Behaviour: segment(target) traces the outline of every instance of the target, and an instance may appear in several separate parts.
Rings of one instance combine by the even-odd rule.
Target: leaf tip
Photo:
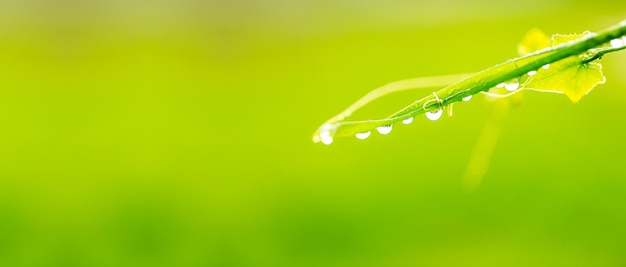
[[[566,94],[566,95],[570,100],[573,104],[577,104],[580,100],[581,98],[582,100],[583,95],[570,94]]]

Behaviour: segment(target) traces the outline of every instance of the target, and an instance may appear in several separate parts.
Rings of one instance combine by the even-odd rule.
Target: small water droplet
[[[532,70],[534,71],[530,71],[526,74],[529,76],[532,76],[538,73],[537,72],[537,71]]]
[[[371,134],[371,132],[369,131],[366,132],[358,133],[355,134],[356,138],[357,138],[361,140],[367,139]]]
[[[468,95],[468,96],[462,98],[462,101],[467,102],[471,100],[473,96],[472,95]]]
[[[546,64],[542,66],[542,69],[546,69],[550,68],[550,64]]]
[[[501,83],[497,85],[496,84],[496,88],[503,88],[505,85],[505,83]]]
[[[321,142],[326,145],[331,145],[334,140],[333,138],[328,131],[323,131],[325,132],[321,132],[320,135]]]
[[[624,45],[624,41],[621,39],[614,39],[610,41],[610,45],[615,48],[618,48],[623,46]]]
[[[413,117],[409,117],[409,118],[402,120],[403,125],[404,124],[408,124],[412,123],[414,119]]]
[[[334,140],[332,135],[333,135],[335,131],[337,126],[332,124],[322,124],[324,125],[320,126],[320,131],[319,135],[315,136],[313,139],[316,143],[321,141],[323,144],[330,145]]]
[[[519,87],[519,81],[517,80],[514,81],[509,83],[506,83],[505,86],[506,90],[510,91],[514,91],[518,89]]]
[[[440,109],[434,112],[427,112],[425,113],[427,118],[432,121],[436,121],[437,120],[442,116],[444,110]]]
[[[386,125],[384,126],[380,126],[376,128],[379,133],[383,135],[389,134],[392,130],[392,125]]]

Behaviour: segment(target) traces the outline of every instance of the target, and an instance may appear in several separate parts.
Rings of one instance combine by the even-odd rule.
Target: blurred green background
[[[465,191],[462,176],[494,104],[481,97],[456,107],[454,116],[431,122],[420,116],[412,125],[397,127],[388,137],[375,134],[367,140],[339,139],[329,147],[311,142],[311,135],[319,125],[369,91],[388,82],[412,77],[475,72],[516,56],[516,45],[529,28],[538,27],[550,34],[599,30],[626,19],[626,3],[612,0],[498,1],[319,0],[315,1],[264,0],[181,0],[137,1],[115,0],[86,1],[0,0],[0,266],[365,266],[626,266],[626,126],[626,52],[612,54],[603,59],[607,81],[574,106],[564,95],[525,92],[522,104],[511,110],[502,127],[489,168],[479,188]],[[394,105],[400,108],[414,99],[405,97]]]

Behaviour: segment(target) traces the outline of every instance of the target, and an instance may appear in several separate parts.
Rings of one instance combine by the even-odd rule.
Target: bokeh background
[[[599,30],[626,19],[626,3],[614,0],[496,1],[321,0],[311,1],[269,0],[98,0],[5,0],[0,2],[0,266],[225,266],[363,266],[626,266],[626,52],[612,54],[603,59],[607,81],[574,106],[564,95],[527,92],[502,121],[488,169],[480,185],[468,191],[462,178],[486,122],[497,108],[483,97],[456,106],[454,116],[432,122],[421,116],[408,126],[397,127],[388,137],[375,134],[367,140],[339,139],[329,146],[313,143],[310,136],[320,124],[372,89],[392,81],[413,77],[476,72],[516,56],[517,43],[530,28],[537,27],[550,34]],[[400,107],[414,100],[408,97],[379,108]]]

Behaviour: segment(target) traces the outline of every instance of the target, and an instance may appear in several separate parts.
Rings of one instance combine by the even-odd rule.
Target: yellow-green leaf
[[[530,77],[525,87],[530,90],[565,94],[574,103],[578,102],[581,98],[587,94],[597,85],[605,82],[605,78],[602,72],[602,65],[596,61],[586,62],[585,57],[581,55],[576,55],[564,59],[543,67],[537,71],[535,75]],[[586,32],[582,34],[574,34],[568,35],[556,34],[552,36],[552,46],[556,46],[560,44],[579,39],[584,37],[590,33]],[[536,43],[538,34],[534,34]]]
[[[586,31],[580,34],[556,34],[552,35],[552,46],[555,46],[582,38],[592,33],[588,31]]]
[[[596,85],[601,84],[605,82],[605,78],[602,72],[602,65],[597,62],[582,63],[580,57],[570,57],[553,64],[547,69],[540,69],[528,84],[527,89],[539,91],[551,92],[564,94],[569,97],[572,102],[576,103],[584,96],[590,92]]]

